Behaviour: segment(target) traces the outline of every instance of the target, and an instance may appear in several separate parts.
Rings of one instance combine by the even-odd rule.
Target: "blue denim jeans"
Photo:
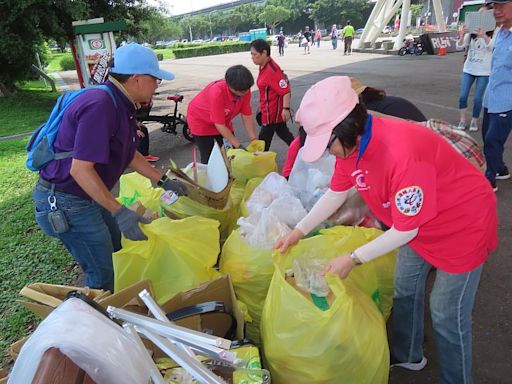
[[[430,298],[430,307],[442,383],[451,384],[472,384],[472,313],[474,300],[483,266],[481,266],[468,273],[453,274],[437,270],[434,284]],[[419,362],[423,356],[425,283],[428,273],[432,266],[422,258],[409,246],[403,246],[399,252],[395,273],[395,279],[393,311],[393,337],[391,345],[391,353],[399,362]]]
[[[505,169],[505,164],[503,160],[504,145],[512,129],[512,110],[502,113],[488,113],[487,109],[484,109],[484,116],[482,128],[484,141],[484,152],[486,160],[486,176],[491,183],[495,183],[496,174],[501,172]]]
[[[334,50],[337,49],[338,41],[337,39],[331,39],[332,45]]]
[[[486,88],[489,80],[489,76],[474,76],[470,74],[463,72],[462,74],[459,101],[459,109],[467,108],[467,102],[469,93],[472,86],[476,79],[476,85],[473,100],[473,109],[472,118],[479,118],[481,112],[483,97]]]
[[[55,233],[49,223],[48,216],[50,209],[48,201],[50,190],[37,183],[33,192],[33,199],[35,206],[35,220],[46,235],[57,238],[61,241],[84,271],[86,275],[85,283],[87,287],[109,290],[113,292],[114,284],[112,253],[121,249],[121,235],[116,222],[111,213],[93,201],[87,200],[71,194],[55,191],[57,208],[64,212],[69,225],[69,230],[64,233]]]

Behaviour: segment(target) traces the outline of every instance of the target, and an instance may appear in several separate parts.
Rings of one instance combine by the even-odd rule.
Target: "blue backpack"
[[[73,151],[55,153],[54,148],[54,143],[66,109],[81,95],[88,90],[96,88],[101,89],[108,93],[117,109],[117,104],[114,95],[108,86],[102,85],[95,86],[73,91],[67,92],[59,97],[47,121],[39,126],[32,135],[27,145],[26,149],[28,153],[26,164],[27,168],[33,171],[39,171],[52,161],[67,158],[73,155]]]

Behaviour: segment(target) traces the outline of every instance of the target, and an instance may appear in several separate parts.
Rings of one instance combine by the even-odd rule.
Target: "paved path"
[[[318,49],[312,46],[311,55],[303,55],[303,50],[293,45],[287,49],[284,57],[274,57],[289,76],[292,84],[292,107],[297,108],[306,89],[320,79],[333,75],[356,75],[363,83],[385,89],[389,95],[403,96],[414,102],[430,118],[439,118],[455,123],[458,118],[457,107],[460,72],[463,62],[463,54],[451,54],[443,57],[433,56],[410,56],[402,57],[354,53],[350,56],[344,56],[340,50],[333,51],[327,42]],[[499,229],[500,247],[490,258],[485,267],[476,301],[474,317],[474,383],[504,383],[512,381],[509,377],[512,346],[512,297],[511,293],[512,246],[510,213],[512,209],[511,202],[512,180],[498,182],[499,190],[497,194],[499,205],[500,224]],[[205,85],[211,81],[222,78],[227,67],[237,64],[246,65],[257,77],[257,68],[253,65],[248,52],[225,55],[163,61],[161,66],[175,73],[176,79],[171,82],[164,82],[160,88],[161,96],[157,96],[155,109],[163,112],[167,105],[164,94],[183,93],[186,98],[181,110],[184,114],[187,101]],[[154,128],[151,134],[151,152],[163,158],[158,166],[164,168],[170,155],[182,166],[191,161],[191,145],[182,138],[169,136]],[[427,314],[425,353],[430,362],[422,372],[412,373],[398,369],[392,370],[390,384],[408,383],[429,384],[440,382],[436,371],[437,359],[429,317]],[[278,153],[278,163],[282,164],[287,147],[276,137],[271,148]],[[512,166],[511,147],[507,144],[505,159]],[[72,83],[73,72],[61,73],[62,78]],[[239,121],[236,125],[238,137],[245,137]],[[254,90],[252,104],[256,110],[258,93]],[[473,134],[480,141],[480,131]]]

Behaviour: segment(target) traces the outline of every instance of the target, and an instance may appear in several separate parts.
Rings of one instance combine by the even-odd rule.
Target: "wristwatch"
[[[165,173],[160,179],[159,181],[158,179],[157,185],[158,187],[162,187],[166,180],[167,182],[168,178],[168,177]]]
[[[352,252],[351,252],[349,256],[352,261],[353,261],[356,266],[362,264],[362,262],[357,256],[354,251]]]

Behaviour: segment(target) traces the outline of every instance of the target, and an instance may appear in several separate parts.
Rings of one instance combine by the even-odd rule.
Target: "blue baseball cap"
[[[173,80],[175,76],[171,72],[160,69],[157,57],[153,50],[136,43],[130,43],[115,49],[113,64],[109,71],[113,73],[129,75],[142,74],[147,74],[159,79]]]

